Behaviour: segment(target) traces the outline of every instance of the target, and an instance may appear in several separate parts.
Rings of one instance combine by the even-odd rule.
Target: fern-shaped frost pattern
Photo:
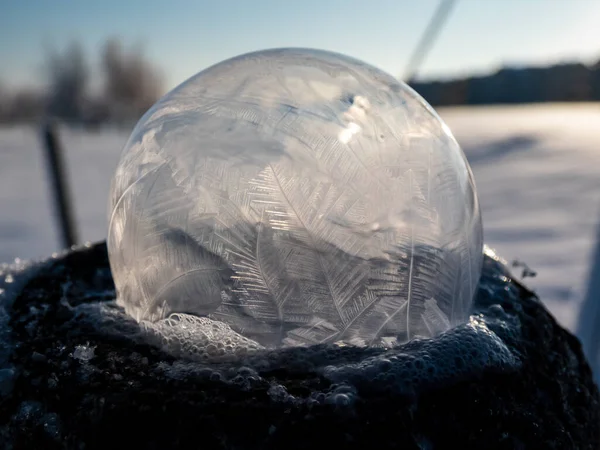
[[[267,346],[302,345],[341,341],[355,345],[377,345],[436,335],[467,319],[481,264],[482,240],[480,214],[471,171],[458,145],[432,109],[408,87],[365,63],[334,54],[310,50],[288,49],[254,53],[223,62],[194,77],[163,98],[138,123],[124,151],[112,185],[109,212],[109,253],[120,302],[137,320],[157,320],[177,312],[207,316],[227,323],[236,331]]]

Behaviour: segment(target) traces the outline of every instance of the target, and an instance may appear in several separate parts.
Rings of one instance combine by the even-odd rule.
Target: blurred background
[[[473,168],[483,212],[486,243],[514,266],[513,272],[537,292],[562,325],[578,333],[593,358],[600,349],[600,288],[595,288],[596,245],[600,215],[600,102],[600,1],[594,0],[343,0],[164,1],[4,0],[0,6],[0,262],[45,257],[65,246],[57,221],[41,126],[49,117],[57,120],[72,208],[76,242],[104,240],[107,226],[106,209],[109,185],[121,149],[138,117],[163,94],[207,66],[245,52],[274,47],[311,47],[336,51],[362,59],[408,82],[438,110],[461,144]]]

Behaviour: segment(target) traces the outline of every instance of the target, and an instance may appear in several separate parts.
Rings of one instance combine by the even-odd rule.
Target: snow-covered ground
[[[534,278],[528,278],[525,283],[535,290],[562,324],[574,331],[582,299],[585,294],[590,260],[594,250],[600,216],[600,104],[558,105],[475,108],[453,108],[440,111],[465,151],[473,169],[482,206],[485,241],[509,261],[516,258],[526,262],[538,275]]]
[[[582,297],[585,292],[590,258],[593,253],[597,226],[600,221],[600,104],[556,105],[448,108],[439,110],[463,147],[473,169],[482,206],[486,242],[508,261],[519,258],[537,272],[537,277],[527,279],[525,283],[534,288],[562,324],[574,331]],[[43,151],[37,130],[21,127],[0,130],[0,261],[8,262],[16,258],[37,258],[47,256],[60,248],[59,237],[54,220]],[[94,133],[63,130],[62,138],[66,151],[76,214],[81,240],[100,240],[106,236],[106,207],[110,180],[128,133],[109,131]]]

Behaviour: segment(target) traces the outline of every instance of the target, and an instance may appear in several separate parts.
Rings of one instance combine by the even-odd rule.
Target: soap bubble
[[[202,71],[163,97],[141,118],[124,149],[110,192],[108,249],[119,302],[134,319],[155,322],[175,313],[190,314],[224,322],[238,333],[265,346],[274,347],[339,342],[354,345],[387,345],[437,334],[467,320],[482,264],[482,233],[480,213],[471,170],[456,140],[432,108],[411,88],[370,65],[342,55],[317,50],[275,49],[235,57]]]

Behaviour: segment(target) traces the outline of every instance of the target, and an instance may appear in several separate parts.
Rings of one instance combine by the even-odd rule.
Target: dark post
[[[63,159],[63,151],[58,136],[55,124],[50,121],[44,125],[43,134],[47,158],[47,165],[52,187],[52,193],[54,201],[55,213],[58,217],[61,232],[62,242],[65,248],[69,248],[76,244],[77,238],[72,212],[71,201],[68,188],[68,182]]]

